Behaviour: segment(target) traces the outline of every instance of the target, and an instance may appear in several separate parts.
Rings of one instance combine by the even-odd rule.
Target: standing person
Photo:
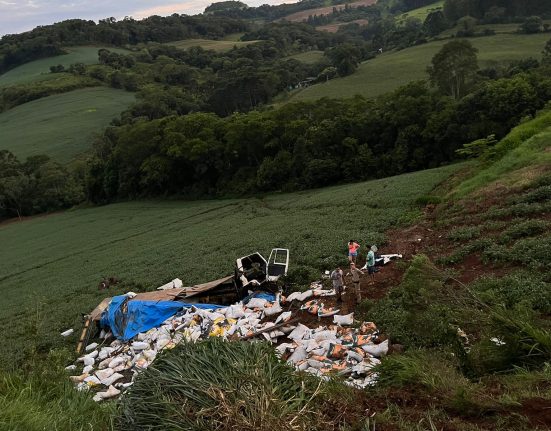
[[[342,268],[338,267],[336,269],[332,271],[330,277],[332,281],[334,290],[335,290],[337,297],[337,302],[342,302],[342,295],[344,282],[343,277],[343,273]]]
[[[348,257],[350,262],[352,263],[356,263],[357,253],[358,255],[358,250],[360,246],[356,241],[352,240],[350,240],[348,244]]]
[[[370,274],[371,282],[368,284],[372,285],[374,284],[375,262],[375,252],[377,251],[377,247],[374,245],[372,245],[367,255],[367,259],[366,264],[368,271],[369,276]]]
[[[365,274],[359,269],[358,269],[354,263],[350,263],[350,270],[352,275],[352,279],[354,286],[356,294],[357,303],[359,304],[361,301],[360,279],[360,275],[361,275]]]

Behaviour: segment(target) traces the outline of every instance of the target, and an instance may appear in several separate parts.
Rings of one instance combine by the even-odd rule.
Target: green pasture
[[[421,20],[423,23],[426,18],[431,12],[443,9],[444,4],[444,0],[441,0],[434,3],[427,5],[423,7],[412,10],[397,16],[396,19],[397,23],[401,24],[405,22],[407,18],[413,18]]]
[[[23,104],[0,114],[0,149],[7,149],[13,152],[20,159],[39,154],[47,154],[52,158],[61,162],[67,162],[77,155],[89,149],[95,134],[100,133],[108,124],[134,101],[134,94],[120,90],[103,87],[92,87],[46,97]]]
[[[486,30],[493,30],[497,34],[509,33],[512,34],[518,34],[518,30],[520,26],[520,23],[508,23],[506,24],[482,24],[476,25],[475,30],[476,33],[481,33]],[[451,37],[456,34],[460,27],[456,26],[445,31],[440,34],[439,37]],[[546,24],[551,24],[551,20],[547,19],[542,21]],[[551,38],[551,34],[546,34],[548,35],[548,39]]]
[[[358,94],[368,97],[374,97],[392,91],[398,87],[414,80],[427,79],[426,69],[432,58],[449,40],[440,40],[398,51],[385,53],[371,60],[362,63],[354,74],[343,78],[338,78],[291,93],[287,101],[316,100],[323,97],[336,98],[347,98]],[[544,46],[551,36],[547,34],[524,35],[520,34],[499,34],[492,36],[473,38],[468,39],[479,51],[478,55],[480,67],[485,67],[530,57],[540,58]]]
[[[236,47],[242,47],[248,45],[252,43],[256,43],[258,41],[245,41],[233,40],[233,37],[229,37],[228,39],[221,40],[199,39],[188,39],[179,41],[169,42],[165,44],[174,46],[180,49],[188,49],[192,47],[199,46],[204,49],[208,50],[212,50],[220,52],[228,51]]]
[[[319,62],[324,56],[324,55],[323,51],[316,50],[312,50],[312,51],[303,52],[298,54],[296,54],[286,57],[288,59],[295,59],[303,63],[308,64],[313,64]]]
[[[95,64],[98,62],[98,49],[105,48],[115,52],[126,53],[129,51],[120,48],[102,47],[93,47],[87,46],[85,47],[72,47],[64,48],[68,54],[41,59],[26,63],[0,75],[0,86],[7,86],[31,81],[41,79],[49,79],[56,75],[50,73],[50,66],[58,65],[60,64],[67,67],[74,63]]]
[[[457,170],[458,165],[446,167],[368,182],[289,194],[276,194],[261,198],[188,202],[170,201],[136,201],[86,209],[80,209],[0,226],[0,295],[0,326],[4,335],[0,361],[23,354],[26,341],[33,330],[43,349],[63,345],[72,348],[77,338],[76,334],[64,340],[58,333],[70,327],[77,329],[81,326],[81,314],[91,311],[105,296],[132,290],[151,290],[176,277],[181,278],[185,285],[208,281],[232,273],[236,257],[256,251],[267,255],[273,246],[290,248],[290,269],[300,266],[315,275],[345,260],[346,244],[351,237],[360,240],[364,257],[367,242],[383,243],[385,230],[402,223],[408,223],[419,214],[419,209],[412,205],[416,198],[427,193]],[[108,292],[98,291],[97,286],[103,276],[115,276],[127,283]],[[38,322],[33,329],[28,329],[32,322]],[[400,251],[388,246],[387,251]]]

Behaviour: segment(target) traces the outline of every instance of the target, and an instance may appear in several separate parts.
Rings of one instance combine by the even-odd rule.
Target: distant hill
[[[309,16],[319,15],[328,15],[332,13],[334,9],[340,10],[345,8],[345,4],[341,4],[337,5],[316,8],[312,9],[308,9],[291,14],[284,17],[282,19],[293,22],[299,22],[306,21]],[[360,6],[369,6],[375,4],[378,0],[360,0],[349,3],[346,3],[346,7],[353,8]]]
[[[337,78],[325,83],[317,84],[292,93],[287,101],[316,100],[323,97],[338,98],[352,97],[357,94],[369,97],[386,93],[413,80],[427,79],[426,69],[432,58],[448,40],[440,40],[398,51],[385,53],[373,59],[362,63],[354,74],[343,78]],[[481,68],[501,63],[507,63],[529,57],[540,58],[542,49],[551,35],[544,33],[531,35],[515,34],[498,34],[491,36],[468,39],[480,50],[478,55]],[[493,28],[500,28],[497,24]]]
[[[0,114],[0,149],[8,149],[21,159],[34,155],[45,154],[57,161],[67,162],[79,154],[90,149],[91,142],[95,134],[99,134],[108,124],[134,101],[134,94],[120,90],[103,87],[95,87],[72,91],[68,93],[53,95],[18,106],[6,112]]]
[[[5,86],[38,80],[51,78],[50,70],[50,66],[62,65],[67,67],[74,63],[93,64],[98,63],[98,50],[103,48],[122,54],[130,52],[121,48],[108,47],[104,46],[79,46],[77,47],[70,47],[64,48],[67,54],[37,60],[26,63],[0,75],[0,86]]]

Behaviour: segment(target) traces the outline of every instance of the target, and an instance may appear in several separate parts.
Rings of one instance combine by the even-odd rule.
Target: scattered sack
[[[311,331],[308,327],[304,325],[299,323],[299,324],[288,336],[289,339],[300,340],[304,339],[306,335],[309,335]]]
[[[366,352],[373,356],[378,358],[384,356],[388,353],[389,343],[387,339],[379,344],[367,344],[362,346],[362,349]]]
[[[71,336],[69,335],[73,334],[74,330],[73,329],[69,329],[65,331],[60,334],[61,336],[66,337]]]
[[[265,307],[268,302],[266,299],[258,298],[252,298],[246,305],[247,308],[252,309],[258,308],[262,309]]]
[[[333,322],[338,325],[343,326],[348,326],[353,324],[353,319],[354,313],[349,313],[351,314],[343,315],[334,315],[333,318]]]
[[[264,311],[264,316],[272,316],[280,313],[283,311],[279,303],[275,303],[273,306],[265,308]]]
[[[292,313],[291,311],[287,311],[280,314],[277,318],[275,322],[276,324],[286,322],[291,318]]]

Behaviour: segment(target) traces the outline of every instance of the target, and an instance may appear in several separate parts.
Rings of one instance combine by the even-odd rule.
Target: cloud
[[[141,10],[136,11],[131,14],[135,19],[140,19],[155,15],[162,15],[160,16],[170,15],[174,13],[185,14],[195,14],[200,13],[211,3],[204,0],[192,0],[184,2],[160,5]]]
[[[192,0],[176,2],[167,0],[63,0],[0,0],[0,35],[18,33],[30,30],[39,25],[47,25],[67,19],[76,19],[74,18],[97,20],[109,17],[120,19],[129,16],[140,19],[153,15],[167,16],[174,13],[190,15],[200,13],[208,6],[218,0]],[[251,6],[258,6],[262,4],[280,4],[286,2],[281,0],[243,0]]]

